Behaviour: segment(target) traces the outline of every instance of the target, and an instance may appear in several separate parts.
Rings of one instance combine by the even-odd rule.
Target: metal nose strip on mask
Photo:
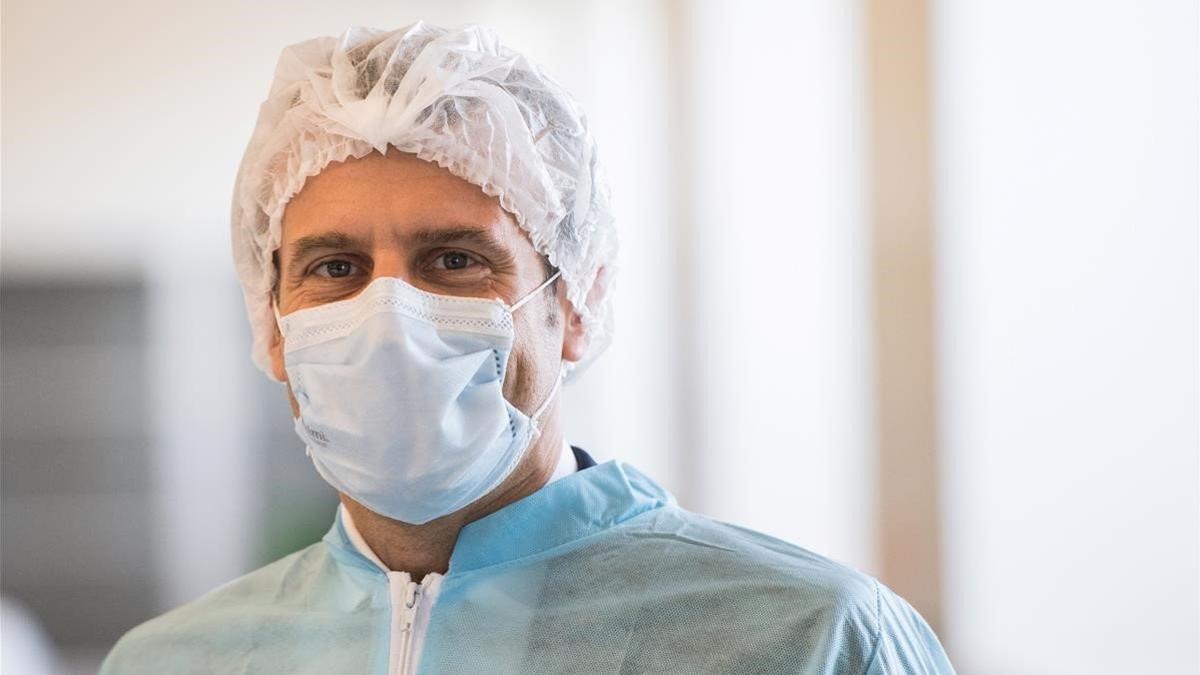
[[[514,313],[521,307],[528,302],[538,293],[543,290],[561,276],[561,271],[557,271],[549,277],[539,286],[512,305],[507,308],[510,313]],[[272,311],[277,325],[282,331],[282,317],[279,311],[277,302],[272,297],[271,305]]]

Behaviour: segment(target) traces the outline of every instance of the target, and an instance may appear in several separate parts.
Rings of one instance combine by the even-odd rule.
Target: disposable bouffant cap
[[[616,245],[609,195],[584,114],[566,90],[525,57],[504,46],[492,30],[475,25],[452,31],[419,22],[395,31],[351,27],[339,37],[320,37],[284,48],[238,173],[232,208],[232,242],[236,269],[242,283],[252,332],[254,361],[264,372],[271,373],[268,349],[273,337],[272,291],[277,277],[272,258],[280,246],[282,211],[308,178],[332,163],[394,148],[435,163],[497,198],[550,263],[560,270],[569,301],[583,319],[591,344],[582,364],[592,361],[608,344],[611,334],[609,300]]]

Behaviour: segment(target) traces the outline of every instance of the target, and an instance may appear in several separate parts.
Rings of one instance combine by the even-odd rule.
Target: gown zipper
[[[392,614],[390,661],[389,675],[408,675],[412,666],[413,636],[414,626],[422,593],[421,585],[411,580],[406,572],[388,572],[389,590],[391,598]]]

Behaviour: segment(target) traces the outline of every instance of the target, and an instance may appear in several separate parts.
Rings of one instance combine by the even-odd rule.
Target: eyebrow
[[[291,254],[285,264],[290,273],[295,262],[305,259],[313,253],[334,249],[360,248],[363,242],[342,232],[330,232],[302,237],[292,244]]]
[[[446,228],[424,229],[401,237],[408,246],[444,246],[468,241],[485,249],[497,250],[508,253],[503,244],[493,237],[491,228],[462,226]]]
[[[514,258],[512,252],[495,238],[491,229],[467,226],[432,229],[418,231],[403,237],[405,243],[414,248],[423,246],[427,247],[446,246],[458,243],[470,243],[479,248],[482,254],[489,258],[496,265],[510,264]]]

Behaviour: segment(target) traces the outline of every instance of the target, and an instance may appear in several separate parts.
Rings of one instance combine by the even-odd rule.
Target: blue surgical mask
[[[377,513],[406,523],[421,524],[458,510],[486,495],[509,476],[539,433],[537,421],[560,387],[563,371],[537,410],[528,417],[503,397],[502,389],[514,341],[513,313],[557,278],[558,272],[511,307],[502,301],[429,294],[395,277],[378,277],[354,298],[302,310],[278,318],[283,341],[285,369],[300,412],[294,425],[320,475],[332,486]]]

